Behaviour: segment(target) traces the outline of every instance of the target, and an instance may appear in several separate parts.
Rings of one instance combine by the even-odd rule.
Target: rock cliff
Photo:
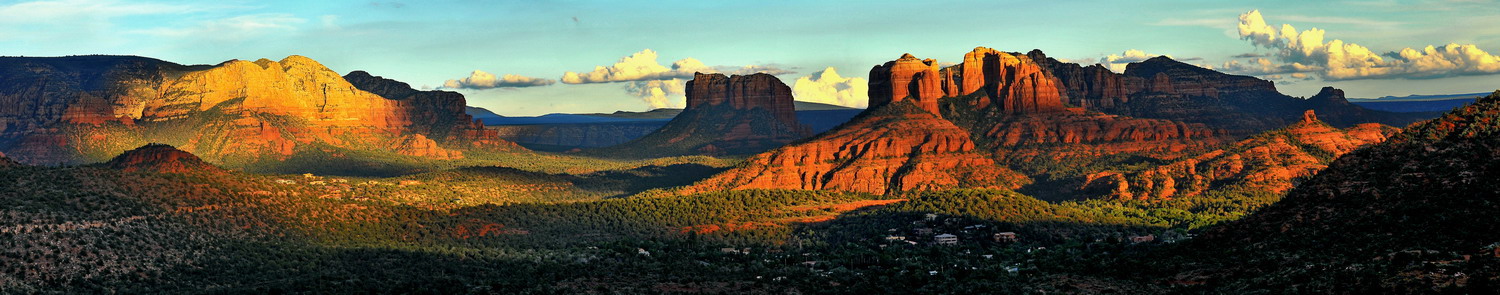
[[[1101,195],[1116,199],[1168,199],[1198,196],[1211,190],[1231,190],[1239,192],[1267,192],[1278,195],[1292,188],[1295,180],[1307,177],[1324,168],[1337,157],[1366,145],[1380,142],[1396,132],[1395,128],[1373,123],[1359,125],[1345,129],[1336,129],[1319,120],[1313,110],[1307,110],[1301,121],[1281,129],[1266,132],[1235,143],[1223,149],[1215,150],[1190,158],[1133,173],[1099,172],[1088,175],[1080,188],[1092,195]]]
[[[381,150],[394,139],[411,134],[439,135],[444,144],[456,147],[484,147],[515,148],[464,115],[462,97],[449,93],[398,91],[405,84],[370,87],[376,91],[403,96],[397,100],[359,89],[341,76],[309,58],[293,55],[279,61],[263,59],[253,61],[233,60],[212,66],[184,66],[149,58],[108,56],[47,58],[0,58],[0,100],[14,107],[0,109],[0,148],[23,162],[34,164],[77,164],[107,160],[125,150],[151,142],[169,143],[203,157],[210,162],[236,166],[267,160],[284,159],[302,150],[357,149]],[[385,82],[376,77],[354,77],[364,83]]]
[[[1115,73],[1099,65],[1083,66],[1072,63],[1064,63],[1048,57],[1038,49],[1026,54],[1058,79],[1070,104],[1105,113],[1144,118],[1152,118],[1206,124],[1212,128],[1224,130],[1237,137],[1250,135],[1296,123],[1303,110],[1314,109],[1320,113],[1323,120],[1335,126],[1345,127],[1363,123],[1379,123],[1398,126],[1425,119],[1423,114],[1405,114],[1374,111],[1350,104],[1314,99],[1302,99],[1281,94],[1272,82],[1248,76],[1232,75],[1180,62],[1164,56],[1156,57],[1141,62],[1128,64],[1125,73]],[[1321,93],[1313,98],[1326,96]]]
[[[886,194],[914,190],[993,187],[998,188],[1014,188],[1030,181],[1023,176],[997,165],[977,149],[966,131],[941,118],[910,100],[899,100],[874,107],[842,126],[801,142],[754,156],[741,166],[711,177],[685,189],[686,193],[719,190],[776,188],[789,189],[815,189]]]
[[[797,121],[790,88],[774,76],[762,73],[729,77],[719,74],[698,74],[686,86],[687,108],[659,129],[638,139],[620,145],[592,151],[600,155],[617,156],[651,157],[696,154],[718,155],[755,153],[778,147],[792,141],[811,135],[810,130]]]

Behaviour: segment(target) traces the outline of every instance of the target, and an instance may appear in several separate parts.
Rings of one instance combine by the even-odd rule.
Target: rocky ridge
[[[801,142],[754,156],[741,166],[711,177],[685,189],[681,193],[741,189],[811,189],[886,194],[914,190],[929,190],[955,188],[1014,188],[1030,181],[1023,176],[999,166],[978,150],[967,132],[909,100],[899,100],[874,107],[844,125]]]
[[[423,92],[404,93],[403,99],[391,99],[353,86],[348,80],[311,59],[293,55],[279,61],[263,59],[254,61],[232,60],[213,66],[184,66],[149,58],[105,56],[46,58],[0,58],[0,69],[7,77],[0,81],[0,99],[22,107],[0,111],[1,148],[23,163],[40,164],[88,163],[108,159],[120,152],[150,142],[166,142],[201,156],[211,162],[237,166],[261,161],[283,159],[308,149],[377,149],[407,134],[439,135],[444,145],[467,148],[480,147],[515,148],[470,120],[463,112],[463,98],[454,94]],[[371,89],[392,94],[396,86]],[[440,98],[425,98],[424,93]]]
[[[1366,145],[1380,142],[1396,132],[1395,128],[1373,123],[1362,124],[1344,129],[1337,129],[1319,120],[1313,110],[1307,110],[1301,121],[1281,129],[1270,131],[1235,143],[1225,148],[1207,152],[1197,156],[1137,172],[1121,173],[1108,171],[1088,174],[1080,189],[1090,195],[1124,200],[1171,199],[1197,196],[1214,189],[1232,188],[1241,191],[1267,192],[1281,194],[1292,188],[1296,180],[1311,176],[1324,168],[1337,157]]]

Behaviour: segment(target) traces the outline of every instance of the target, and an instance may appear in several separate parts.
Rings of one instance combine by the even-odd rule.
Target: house
[[[1143,236],[1130,236],[1129,239],[1132,243],[1142,243],[1151,242],[1155,241],[1155,235],[1147,235]]]
[[[651,254],[650,252],[642,248],[638,248],[638,255],[645,256],[650,256]]]
[[[276,179],[275,182],[279,184],[285,184],[289,185],[292,184],[296,184],[296,181],[285,179]]]
[[[1013,243],[1018,241],[1017,234],[1014,232],[1002,232],[993,234],[993,238],[995,242],[1008,243]]]
[[[936,218],[937,220],[938,215],[933,213],[928,213],[926,214],[925,215],[925,219],[928,221],[934,221]]]
[[[929,228],[918,228],[914,230],[917,235],[929,235],[933,234],[933,229]]]
[[[958,237],[954,235],[950,234],[942,234],[934,236],[934,240],[936,244],[941,245],[956,245],[958,242]]]
[[[721,248],[721,253],[726,254],[741,254],[741,250],[734,248]]]
[[[904,241],[906,240],[906,237],[902,236],[897,236],[893,235],[891,236],[887,236],[884,238],[887,242]]]

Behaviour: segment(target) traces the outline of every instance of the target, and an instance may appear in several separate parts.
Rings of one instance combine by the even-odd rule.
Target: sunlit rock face
[[[379,149],[408,134],[427,134],[443,145],[467,148],[515,149],[514,145],[500,139],[463,113],[464,100],[455,93],[450,94],[409,91],[399,100],[366,91],[312,59],[293,55],[279,61],[263,59],[253,61],[233,60],[212,66],[184,66],[149,58],[108,56],[0,59],[0,70],[7,74],[0,84],[0,100],[16,107],[0,110],[1,148],[22,162],[34,164],[58,164],[98,162],[148,142],[168,143],[215,163],[242,163],[281,158],[312,149]],[[371,87],[394,97],[397,86]],[[376,77],[367,77],[361,84],[383,83]]]

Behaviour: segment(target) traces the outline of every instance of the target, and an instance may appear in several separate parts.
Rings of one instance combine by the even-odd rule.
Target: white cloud
[[[561,80],[565,84],[574,84],[620,82],[655,80],[665,80],[687,78],[691,78],[695,72],[718,72],[717,69],[704,65],[701,61],[693,58],[687,58],[674,62],[670,68],[662,65],[657,61],[658,53],[650,49],[646,49],[623,58],[611,66],[598,66],[592,71],[583,73],[571,72],[566,72]]]
[[[548,79],[534,78],[511,74],[506,74],[502,76],[497,76],[493,74],[479,70],[475,70],[467,77],[455,80],[448,80],[443,84],[442,88],[453,89],[475,89],[512,88],[542,86],[554,84],[556,81]]]
[[[1300,32],[1290,24],[1282,24],[1279,29],[1268,24],[1260,12],[1256,10],[1240,15],[1239,36],[1257,46],[1278,50],[1274,57],[1287,64],[1278,67],[1290,67],[1316,73],[1325,80],[1342,80],[1384,78],[1432,78],[1461,75],[1476,75],[1500,73],[1500,57],[1488,53],[1471,44],[1450,44],[1439,47],[1429,45],[1422,49],[1405,48],[1397,51],[1380,54],[1360,45],[1339,40],[1325,41],[1326,31],[1315,28]]]
[[[1157,54],[1150,54],[1140,50],[1134,49],[1130,49],[1118,54],[1110,54],[1099,59],[1098,63],[1103,65],[1116,72],[1124,72],[1128,63],[1132,63],[1141,62],[1151,58],[1164,55]],[[1164,56],[1171,57],[1169,54]]]
[[[866,79],[855,77],[843,77],[839,75],[834,67],[829,67],[824,70],[798,79],[792,87],[793,94],[797,100],[830,104],[859,108],[865,108],[868,104],[868,83]]]
[[[730,66],[719,66],[714,68],[719,72],[729,75],[746,75],[758,73],[764,73],[772,75],[776,75],[793,74],[795,71],[784,69],[779,65],[747,65],[738,67]]]
[[[626,84],[626,90],[632,94],[638,96],[652,109],[663,108],[681,108],[685,106],[685,80],[681,79],[671,79],[669,80],[659,80],[633,81]]]
[[[774,75],[794,73],[777,65],[709,66],[694,58],[685,58],[673,62],[670,67],[658,63],[658,53],[650,49],[646,49],[622,58],[610,66],[596,66],[592,72],[566,72],[560,80],[566,84],[577,84],[627,82],[624,88],[627,92],[640,98],[651,108],[679,108],[685,106],[685,82],[693,78],[695,73],[725,73],[733,75],[740,74],[766,73]]]

